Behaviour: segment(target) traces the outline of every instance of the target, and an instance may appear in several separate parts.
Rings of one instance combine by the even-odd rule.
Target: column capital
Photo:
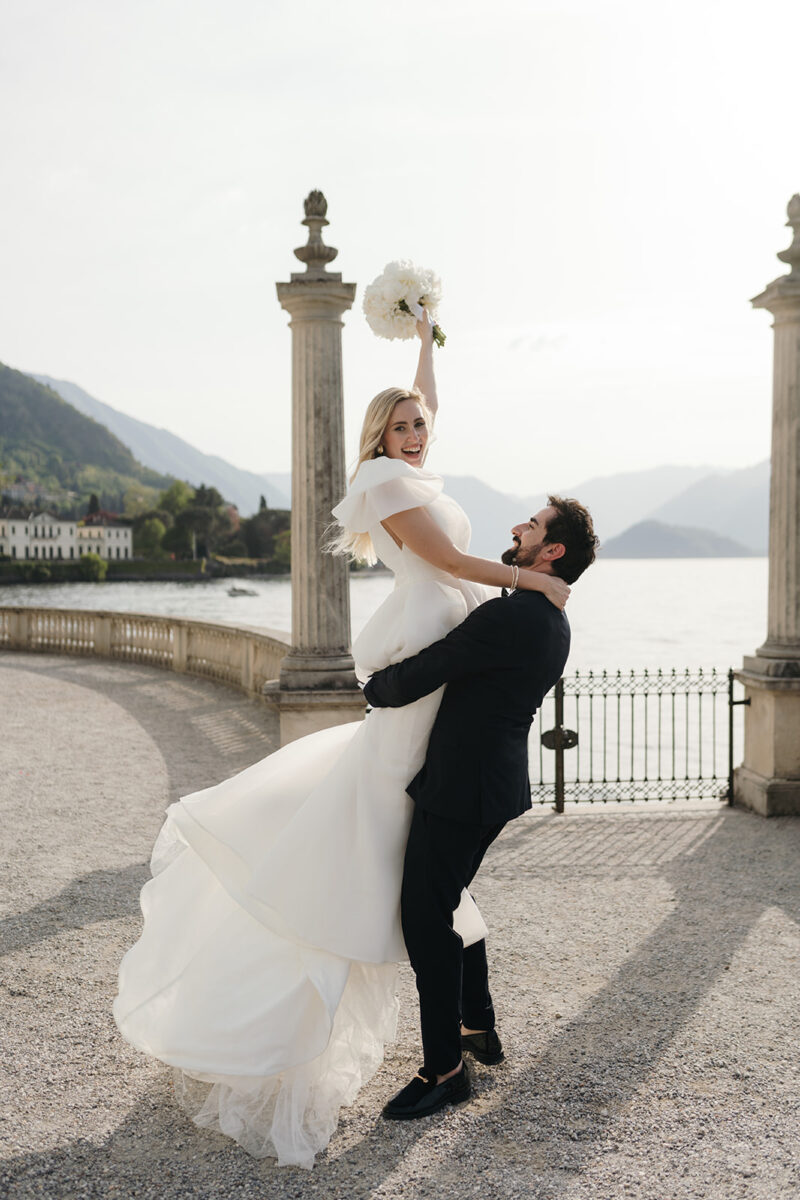
[[[326,275],[322,278],[310,279],[303,275],[293,275],[290,282],[277,282],[276,288],[279,304],[295,319],[338,320],[345,311],[352,307],[356,292],[356,283],[341,283],[341,275]]]
[[[764,308],[772,312],[780,323],[800,317],[800,194],[794,194],[786,207],[789,220],[785,223],[793,230],[793,241],[787,249],[777,253],[777,258],[790,266],[789,274],[781,276],[771,282],[762,293],[752,299],[751,303],[757,308]]]
[[[788,220],[786,224],[793,230],[793,241],[789,248],[778,253],[777,257],[790,266],[790,278],[800,279],[800,194],[795,193],[788,203],[787,210]]]

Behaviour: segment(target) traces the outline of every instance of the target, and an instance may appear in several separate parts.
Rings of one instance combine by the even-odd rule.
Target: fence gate
[[[539,735],[533,734],[530,747],[531,791],[533,803],[555,802],[556,811],[563,812],[565,801],[596,803],[640,800],[644,801],[709,797],[731,802],[734,755],[741,757],[742,720],[734,720],[739,706],[749,702],[734,697],[734,671],[674,669],[668,671],[580,672],[561,678],[538,714]]]

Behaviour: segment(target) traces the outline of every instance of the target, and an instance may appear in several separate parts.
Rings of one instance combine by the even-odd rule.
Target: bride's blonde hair
[[[424,396],[416,387],[410,389],[390,387],[377,394],[370,402],[366,410],[362,426],[357,460],[350,476],[350,484],[354,480],[362,464],[366,461],[384,456],[383,439],[396,405],[405,400],[413,400],[419,403],[430,434],[433,418]],[[343,554],[371,565],[378,561],[369,533],[349,533],[340,527],[325,549],[336,554]],[[428,449],[426,443],[421,461],[423,463]]]

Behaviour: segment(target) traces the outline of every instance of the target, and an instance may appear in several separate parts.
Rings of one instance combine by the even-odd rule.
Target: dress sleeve
[[[429,504],[439,496],[443,488],[443,481],[441,477],[398,460],[383,457],[362,463],[346,496],[332,511],[333,515],[344,528],[353,533],[365,533],[393,514]]]

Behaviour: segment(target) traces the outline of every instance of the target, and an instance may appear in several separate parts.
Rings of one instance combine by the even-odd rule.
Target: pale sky
[[[311,188],[322,188],[329,201],[327,241],[340,249],[335,268],[360,288],[343,332],[348,457],[354,455],[363,407],[377,390],[413,379],[416,346],[376,340],[360,313],[363,289],[390,259],[406,257],[441,274],[447,347],[437,354],[442,412],[430,465],[449,474],[474,474],[503,491],[530,493],[669,462],[734,467],[752,465],[769,454],[772,333],[768,313],[752,311],[748,300],[785,269],[774,255],[789,244],[785,205],[800,185],[796,60],[800,15],[797,0],[676,0],[428,0],[427,4],[316,0],[0,0],[0,156],[3,178],[0,235],[0,361],[73,381],[100,399],[252,471],[284,471],[290,466],[290,334],[273,285],[300,267],[291,250],[306,240],[301,202]]]

